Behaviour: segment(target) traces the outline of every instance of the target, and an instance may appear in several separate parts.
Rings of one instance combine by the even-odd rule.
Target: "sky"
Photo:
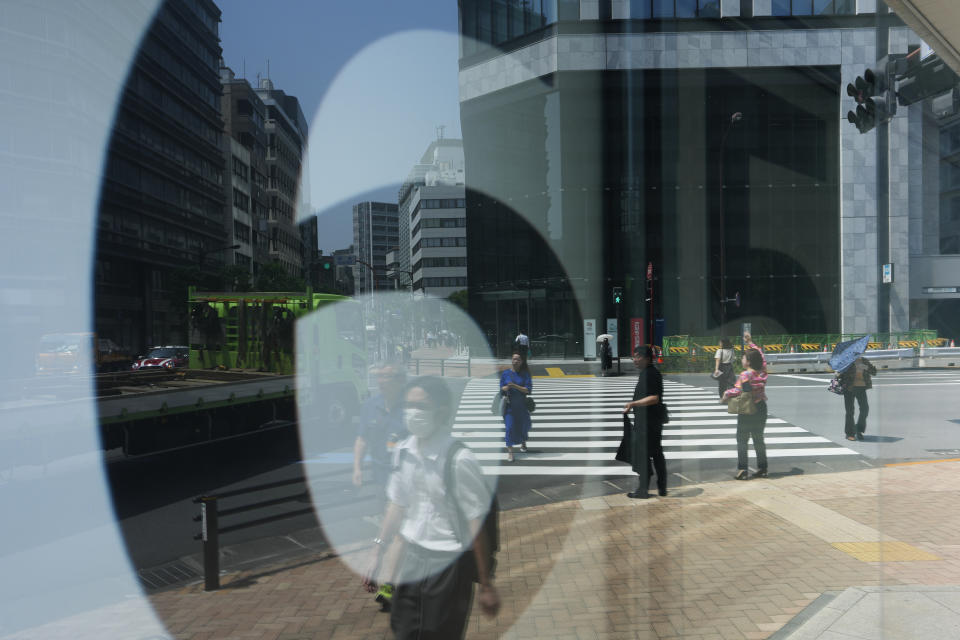
[[[331,0],[289,0],[271,5],[245,0],[218,0],[222,13],[220,32],[225,64],[254,84],[268,73],[275,87],[297,97],[310,126],[308,181],[311,205],[319,214],[319,247],[326,253],[348,246],[352,241],[351,205],[366,200],[395,202],[399,185],[436,135],[437,126],[443,125],[445,138],[460,137],[457,79],[457,3],[450,0],[335,2]],[[263,9],[267,6],[279,7],[273,11]]]

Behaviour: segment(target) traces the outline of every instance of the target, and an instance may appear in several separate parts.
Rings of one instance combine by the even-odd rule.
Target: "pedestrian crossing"
[[[537,404],[527,454],[515,450],[516,462],[506,463],[503,419],[491,413],[490,406],[498,387],[497,379],[472,379],[462,394],[452,434],[473,450],[488,476],[634,476],[630,466],[613,460],[622,435],[622,407],[632,399],[636,377],[611,378],[536,379],[533,394]],[[667,460],[726,460],[736,465],[736,417],[727,413],[725,405],[720,404],[715,390],[667,380],[664,384],[664,400],[670,407],[671,420],[663,429],[663,445]],[[768,458],[803,458],[816,459],[826,456],[857,456],[856,452],[771,415],[766,422],[765,436]]]

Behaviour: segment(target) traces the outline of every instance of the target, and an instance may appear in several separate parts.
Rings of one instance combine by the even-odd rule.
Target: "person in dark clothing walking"
[[[662,375],[653,365],[653,349],[645,345],[634,348],[633,363],[640,371],[632,401],[624,405],[623,413],[627,414],[630,410],[634,411],[631,460],[633,471],[639,475],[637,490],[626,495],[631,498],[647,499],[650,479],[656,470],[658,492],[660,496],[667,496],[666,464],[662,444],[662,434],[664,410],[662,405],[663,387]],[[652,470],[650,462],[652,458],[653,464]]]
[[[601,372],[601,376],[607,376],[612,368],[613,351],[608,338],[604,338],[600,346]]]
[[[869,413],[869,407],[866,391],[872,388],[871,376],[876,375],[877,369],[868,361],[861,356],[850,366],[840,374],[840,381],[844,389],[845,423],[845,434],[848,441],[863,440],[866,427],[866,419]],[[854,403],[855,399],[859,407],[859,415],[855,423],[854,419]]]

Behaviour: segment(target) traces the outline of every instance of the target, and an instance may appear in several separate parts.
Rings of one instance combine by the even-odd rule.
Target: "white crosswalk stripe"
[[[516,453],[516,462],[506,463],[503,418],[491,414],[490,405],[499,386],[496,379],[473,379],[467,384],[460,401],[453,434],[474,450],[487,475],[634,476],[629,466],[614,460],[622,432],[622,406],[632,398],[636,377],[625,376],[614,378],[534,379],[534,396],[537,405],[527,454]],[[671,422],[663,429],[663,444],[667,460],[736,460],[736,419],[718,401],[715,391],[671,381],[664,381],[664,400],[670,406]],[[856,452],[771,415],[765,430],[768,458],[807,458],[813,460],[827,456],[857,456]]]

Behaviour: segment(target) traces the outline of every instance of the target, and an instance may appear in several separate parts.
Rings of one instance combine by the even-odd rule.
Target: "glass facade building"
[[[875,137],[863,136],[843,117],[852,104],[842,87],[875,61],[878,42],[874,8],[847,2],[747,2],[661,1],[541,3],[533,18],[513,5],[480,0],[461,3],[461,115],[467,167],[470,309],[502,354],[519,328],[527,327],[532,336],[563,336],[570,352],[582,337],[584,319],[619,318],[621,328],[634,317],[671,335],[737,335],[744,321],[760,332],[802,334],[930,328],[951,332],[956,326],[928,316],[928,303],[916,292],[922,268],[910,278],[911,257],[938,258],[949,250],[949,234],[936,249],[923,245],[914,226],[932,225],[929,205],[940,208],[919,186],[937,173],[938,159],[926,158],[917,137],[938,135],[942,122],[922,103],[901,110],[890,129],[891,164],[884,190],[879,188]],[[888,50],[903,53],[920,38],[894,20]],[[897,263],[897,281],[882,287],[878,275],[882,263]],[[624,288],[624,303],[615,305],[610,294],[613,286]],[[925,167],[908,188],[906,175]],[[889,214],[878,214],[888,196]]]

